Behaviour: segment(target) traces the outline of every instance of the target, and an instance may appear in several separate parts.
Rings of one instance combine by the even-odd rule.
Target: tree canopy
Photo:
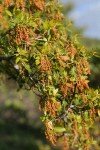
[[[44,0],[19,0],[6,0],[2,1],[0,0],[0,72],[6,74],[13,79],[18,83],[20,88],[26,88],[27,90],[31,90],[39,96],[39,109],[43,111],[44,114],[41,118],[44,123],[45,129],[45,133],[46,137],[52,144],[56,145],[57,141],[64,141],[63,145],[65,149],[78,148],[85,148],[89,149],[89,145],[94,142],[93,141],[89,134],[89,130],[93,123],[96,117],[100,115],[100,95],[98,90],[94,90],[89,87],[88,82],[88,75],[91,73],[88,61],[90,54],[86,48],[80,44],[75,36],[71,37],[70,32],[70,27],[67,20],[65,24],[65,19],[61,11],[61,6],[58,0],[50,0],[52,1]]]

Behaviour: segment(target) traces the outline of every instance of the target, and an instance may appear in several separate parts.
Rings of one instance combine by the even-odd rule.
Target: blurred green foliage
[[[39,112],[38,109],[38,98],[31,92],[22,90],[18,92],[15,90],[18,88],[16,84],[16,83],[11,80],[9,81],[7,80],[0,83],[0,150],[54,150],[59,149],[50,145],[45,138],[43,126],[41,120],[39,119],[41,115],[42,112]],[[28,102],[27,100],[28,98]]]
[[[91,54],[92,52],[93,54],[93,55],[89,60],[91,67],[90,83],[90,86],[94,88],[100,88],[100,40],[98,39],[93,39],[85,37],[84,36],[81,40],[82,43],[86,46],[87,46]]]

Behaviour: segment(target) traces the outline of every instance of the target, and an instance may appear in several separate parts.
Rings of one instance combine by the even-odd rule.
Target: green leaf
[[[50,22],[49,20],[49,25],[50,27],[54,27],[55,25],[55,23],[52,19]]]
[[[63,107],[66,107],[67,103],[65,100],[64,100],[62,104]]]
[[[47,42],[47,39],[45,38],[42,39],[46,42]]]
[[[81,123],[82,121],[82,119],[80,115],[77,115],[76,118],[78,123]]]
[[[48,22],[46,20],[44,23],[43,21],[43,26],[45,30],[48,29]]]
[[[53,94],[55,97],[56,93],[57,95],[58,89],[53,89]]]
[[[48,75],[48,78],[51,82],[52,80],[52,76],[50,75]]]
[[[20,51],[20,55],[26,56],[24,55],[26,55],[26,51],[21,49]]]
[[[64,47],[64,43],[61,41],[58,42]]]
[[[31,70],[29,65],[28,64],[24,64],[25,69],[30,73],[31,73]]]
[[[63,127],[56,127],[55,126],[54,131],[58,133],[63,132],[65,132],[67,130]]]
[[[20,63],[20,57],[17,57],[15,63],[16,61],[16,65],[19,61]]]
[[[46,116],[43,116],[41,117],[40,118],[43,123],[47,118]]]
[[[13,16],[11,12],[10,11],[6,9],[7,10],[5,10],[8,16],[12,17]]]
[[[37,66],[38,65],[40,64],[40,60],[38,59],[35,61]]]

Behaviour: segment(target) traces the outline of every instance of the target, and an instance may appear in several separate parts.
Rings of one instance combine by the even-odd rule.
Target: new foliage
[[[84,47],[80,45],[75,37],[70,38],[69,27],[68,23],[65,24],[64,17],[60,10],[60,5],[58,1],[50,0],[52,1],[44,0],[5,0],[0,2],[0,67],[0,71],[8,75],[19,83],[20,88],[24,87],[28,90],[32,90],[39,95],[40,99],[39,103],[40,105],[40,109],[45,113],[41,118],[44,123],[45,127],[45,132],[46,138],[50,140],[54,145],[60,140],[63,141],[64,149],[69,149],[72,147],[88,148],[92,141],[89,134],[89,128],[91,127],[96,116],[100,115],[100,104],[99,100],[100,96],[97,90],[90,89],[88,85],[88,75],[90,74],[90,70],[89,65],[87,61],[89,57],[88,50]]]

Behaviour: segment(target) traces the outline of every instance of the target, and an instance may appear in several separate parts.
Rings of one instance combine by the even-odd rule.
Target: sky
[[[69,15],[69,16],[74,22],[77,27],[85,27],[85,30],[84,35],[92,38],[96,38],[100,39],[100,0],[61,0],[63,3],[72,2],[75,4],[75,7]]]

